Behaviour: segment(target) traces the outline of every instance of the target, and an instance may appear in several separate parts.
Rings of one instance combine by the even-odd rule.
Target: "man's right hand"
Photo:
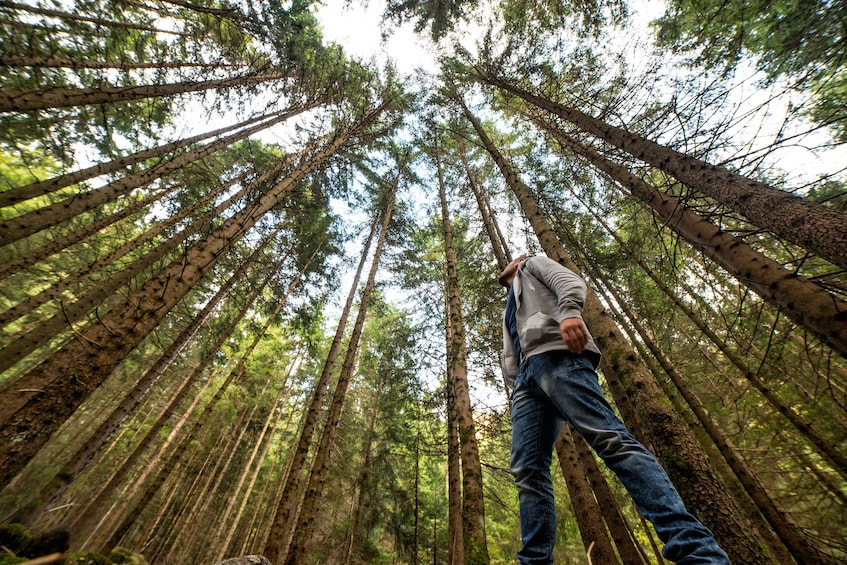
[[[576,354],[580,354],[584,351],[588,341],[588,331],[582,319],[580,318],[566,318],[560,324],[560,331],[562,338],[569,350]]]

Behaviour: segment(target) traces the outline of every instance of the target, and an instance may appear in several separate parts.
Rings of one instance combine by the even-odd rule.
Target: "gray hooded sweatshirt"
[[[516,317],[522,360],[537,354],[557,350],[568,350],[559,330],[560,321],[569,318],[581,318],[587,290],[584,281],[573,272],[545,256],[532,256],[519,265],[513,284],[516,303]],[[513,390],[518,373],[519,361],[516,357],[514,346],[504,319],[503,326],[503,339],[502,368],[508,387]],[[600,352],[589,333],[586,349],[595,365],[599,364]]]

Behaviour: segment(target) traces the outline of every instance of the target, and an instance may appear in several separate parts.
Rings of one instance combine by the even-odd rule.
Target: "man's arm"
[[[570,351],[579,354],[583,352],[588,341],[588,331],[582,319],[582,312],[587,291],[584,281],[574,273],[551,259],[541,256],[537,256],[528,261],[525,268],[530,270],[534,276],[543,282],[556,296],[557,300],[558,316],[561,321],[559,327],[562,338]]]

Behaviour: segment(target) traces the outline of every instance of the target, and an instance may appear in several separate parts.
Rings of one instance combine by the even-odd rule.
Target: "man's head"
[[[517,272],[518,266],[528,258],[524,255],[521,255],[509,263],[504,269],[498,279],[499,284],[507,288],[511,286]]]

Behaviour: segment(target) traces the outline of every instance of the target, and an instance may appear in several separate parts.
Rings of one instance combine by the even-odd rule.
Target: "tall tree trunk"
[[[224,210],[238,202],[248,191],[252,185],[248,185],[214,209],[193,222],[184,229],[127,265],[113,276],[95,286],[90,286],[77,296],[77,300],[69,303],[61,302],[61,311],[42,321],[35,327],[18,335],[2,347],[0,361],[0,370],[5,370],[46,344],[96,309],[96,317],[104,315],[114,304],[112,297],[132,281],[140,283],[137,279],[158,261],[172,256],[181,244],[204,229]],[[112,289],[113,293],[104,292],[104,289]],[[4,416],[0,416],[1,423]]]
[[[204,69],[211,72],[223,68],[231,68],[235,65],[212,63],[200,63],[183,61],[169,62],[160,61],[154,62],[119,61],[79,60],[51,57],[24,55],[0,55],[0,66],[39,68],[68,68],[76,70],[91,69],[109,69],[128,70],[151,69],[172,69],[191,68]]]
[[[138,25],[128,22],[107,20],[103,18],[98,18],[71,13],[13,2],[4,0],[0,1],[0,7],[9,8],[19,11],[23,11],[39,15],[73,21],[92,23],[99,27],[126,29],[132,29],[142,31],[147,31],[157,33],[183,35],[182,33],[164,30],[148,26]]]
[[[110,226],[140,211],[146,206],[153,204],[183,186],[179,183],[128,205],[115,212],[87,222],[83,226],[63,235],[56,235],[48,242],[35,249],[11,259],[0,265],[0,277],[10,276],[72,246]],[[228,198],[227,205],[218,205],[214,210],[223,211],[245,195],[248,190],[270,182],[293,162],[306,155],[306,150],[293,155],[290,155],[251,182],[237,194]],[[218,194],[219,188],[188,207],[191,209]],[[249,176],[248,172],[229,182],[221,189],[242,181]]]
[[[361,295],[358,313],[351,334],[342,366],[329,407],[322,433],[317,447],[297,524],[288,553],[283,562],[289,565],[305,564],[312,531],[317,517],[329,466],[331,452],[343,408],[348,386],[354,372],[358,347],[382,254],[388,233],[388,228],[392,215],[394,203],[402,172],[400,169],[386,197],[385,212],[367,281]]]
[[[152,98],[166,97],[189,92],[200,92],[208,90],[252,86],[285,78],[287,74],[277,72],[255,75],[248,75],[202,81],[186,81],[177,83],[128,86],[116,86],[93,88],[55,88],[44,90],[0,90],[0,112],[19,112],[69,107],[74,106],[124,102]]]
[[[0,245],[11,243],[58,224],[85,212],[93,210],[100,206],[168,174],[248,137],[253,134],[286,120],[289,116],[304,111],[300,109],[295,112],[289,112],[237,132],[181,154],[136,173],[131,174],[98,188],[84,192],[71,198],[43,207],[1,223]]]
[[[594,293],[589,288],[583,315],[603,355],[601,367],[608,380],[620,380],[627,395],[614,398],[619,406],[630,402],[636,407],[640,425],[686,503],[713,532],[734,563],[740,564],[761,565],[769,562],[758,539],[754,537],[748,521],[717,479],[706,457],[684,425],[672,411],[657,385],[623,337],[623,333],[605,311]],[[546,254],[574,272],[580,272],[562,247],[546,219],[541,215],[528,187],[520,180],[511,165],[494,145],[476,118],[458,98],[466,115],[514,193]]]
[[[783,312],[796,323],[814,333],[843,356],[847,357],[847,303],[808,279],[801,277],[751,247],[740,239],[712,224],[709,220],[687,209],[679,200],[661,192],[633,174],[625,168],[605,158],[598,152],[553,128],[548,128],[554,136],[590,162],[614,181],[651,207],[662,222],[725,270],[767,302]]]
[[[339,133],[335,139],[280,182],[259,197],[250,205],[227,220],[207,237],[188,250],[185,257],[176,259],[158,275],[130,294],[127,301],[111,311],[96,324],[81,332],[79,340],[69,343],[16,382],[16,386],[0,395],[0,413],[6,413],[6,406],[17,405],[22,395],[26,400],[26,405],[16,412],[0,432],[0,441],[11,448],[0,453],[0,485],[5,485],[27,462],[59,426],[110,374],[114,366],[125,358],[161,320],[215,264],[223,252],[247,233],[261,217],[276,206],[290,189],[332,155],[353,135],[370,123],[383,111],[387,103],[383,103],[348,131]],[[38,385],[31,387],[30,383],[50,382],[43,390]]]
[[[639,565],[649,561],[643,554],[630,526],[625,519],[620,506],[615,498],[609,485],[590,447],[584,439],[577,434],[571,434],[583,470],[588,480],[596,499],[614,545],[624,565],[635,564]],[[653,533],[646,528],[648,537],[653,540]]]
[[[220,544],[218,553],[215,562],[223,560],[229,550],[234,533],[241,528],[240,520],[247,502],[251,495],[260,470],[271,444],[270,438],[274,434],[277,425],[283,414],[277,410],[284,391],[289,386],[287,376],[283,382],[272,407],[269,412],[263,428],[246,463],[243,465],[244,469],[238,482],[232,492],[227,508],[219,519],[219,525],[216,534],[211,537],[219,540],[225,528],[227,533]],[[235,504],[240,499],[240,504],[234,518],[227,524]],[[241,491],[249,473],[251,479],[243,493]],[[273,426],[267,440],[265,437],[273,421]],[[256,462],[260,446],[264,446],[261,454]],[[252,468],[255,460],[255,469]]]
[[[447,402],[447,416],[446,420],[447,430],[447,478],[448,514],[448,565],[462,565],[463,561],[462,508],[462,486],[459,433],[457,427],[456,402],[455,393],[448,377],[445,383]],[[434,555],[433,563],[438,562]],[[449,320],[447,324],[450,333],[449,324]]]
[[[349,544],[344,564],[350,565],[352,557],[361,546],[362,542],[368,538],[368,531],[362,531],[362,520],[367,497],[372,494],[369,489],[372,483],[371,467],[373,459],[373,447],[376,424],[379,418],[381,397],[384,384],[384,377],[380,375],[375,397],[373,411],[369,422],[368,429],[364,443],[364,458],[357,482],[359,491],[354,507]]]
[[[466,565],[490,563],[485,532],[484,494],[482,482],[482,473],[467,377],[467,352],[466,337],[457,270],[457,264],[440,154],[437,134],[434,138],[435,158],[438,178],[445,252],[447,312],[452,330],[447,347],[451,352],[448,358],[450,362],[447,368],[448,382],[455,394],[457,425],[459,434],[462,476],[463,557]]]
[[[536,106],[573,124],[579,128],[648,163],[674,177],[686,185],[711,197],[747,218],[754,224],[843,268],[847,268],[847,217],[844,213],[753,180],[666,147],[587,115],[575,109],[555,102],[519,87],[487,70],[476,68],[475,79],[511,93]]]
[[[499,225],[494,219],[489,202],[483,189],[477,181],[468,161],[464,143],[458,139],[459,156],[461,160],[468,178],[468,182],[475,197],[480,214],[500,270],[504,269],[505,267],[512,259],[504,238],[499,229]]]
[[[456,401],[456,425],[459,431],[459,446],[462,463],[462,539],[464,564],[486,564],[490,562],[485,534],[485,505],[482,484],[482,466],[480,462],[470,394],[468,389],[467,348],[464,317],[459,287],[459,279],[456,268],[456,252],[453,246],[453,230],[450,220],[450,212],[447,207],[447,189],[445,185],[437,137],[434,138],[435,158],[441,202],[441,223],[444,236],[444,250],[448,304],[447,312],[452,330],[447,346],[450,351],[447,373],[448,386],[452,387]]]
[[[180,462],[185,450],[176,450],[171,456],[168,462],[162,466],[156,478],[147,487],[140,501],[136,503],[131,512],[123,518],[121,525],[112,534],[108,541],[101,547],[102,542],[91,544],[94,546],[107,551],[117,545],[126,534],[143,509],[150,501],[167,478],[168,470],[176,467]],[[269,316],[250,344],[240,355],[237,366],[232,372],[237,375],[246,373],[245,364],[265,334],[287,302],[288,295],[294,287],[290,284],[287,295],[278,302],[274,310]],[[181,442],[187,446],[191,439],[195,437],[221,396],[217,396],[206,408],[203,415],[198,418],[191,429]],[[279,263],[272,267],[271,273],[275,273],[280,267]],[[226,386],[219,390],[220,395],[225,391]],[[260,292],[264,285],[258,288]],[[247,301],[252,304],[252,299]],[[99,540],[105,539],[101,536]]]
[[[378,225],[375,220],[371,226],[370,231],[364,243],[361,257],[355,274],[321,373],[315,384],[309,407],[305,414],[303,425],[293,456],[272,523],[269,535],[262,553],[273,564],[279,563],[287,555],[294,524],[297,520],[297,510],[300,505],[300,494],[306,458],[311,447],[314,434],[329,384],[333,367],[340,351],[349,316],[358,288],[359,283],[374,235]]]
[[[563,428],[555,444],[556,453],[571,495],[571,501],[585,549],[588,553],[595,544],[599,544],[591,554],[599,563],[612,563],[616,558],[603,519],[608,523],[608,531],[611,535],[625,564],[639,563],[640,559],[634,544],[615,504],[609,504],[614,500],[594,458],[586,459],[576,448],[576,441],[588,447],[581,437],[573,438],[569,424]],[[504,269],[511,260],[511,254],[497,222],[490,210],[484,192],[474,178],[464,148],[464,143],[459,139],[460,157],[468,177],[500,270]],[[570,490],[581,483],[589,481],[597,493]],[[582,520],[596,514],[596,520]]]
[[[229,126],[158,146],[153,148],[140,151],[79,170],[14,188],[0,193],[0,207],[5,207],[34,197],[52,193],[63,188],[124,169],[138,164],[150,159],[163,156],[174,151],[191,145],[195,143],[252,125],[263,120],[273,120],[284,114],[280,112],[269,116],[263,115]],[[294,112],[293,108],[288,112]]]
[[[557,438],[555,446],[561,470],[564,477],[581,538],[587,555],[594,562],[612,565],[619,562],[612,546],[612,541],[606,528],[601,511],[593,494],[591,486],[582,467],[571,430],[570,424],[566,424],[562,431]]]

